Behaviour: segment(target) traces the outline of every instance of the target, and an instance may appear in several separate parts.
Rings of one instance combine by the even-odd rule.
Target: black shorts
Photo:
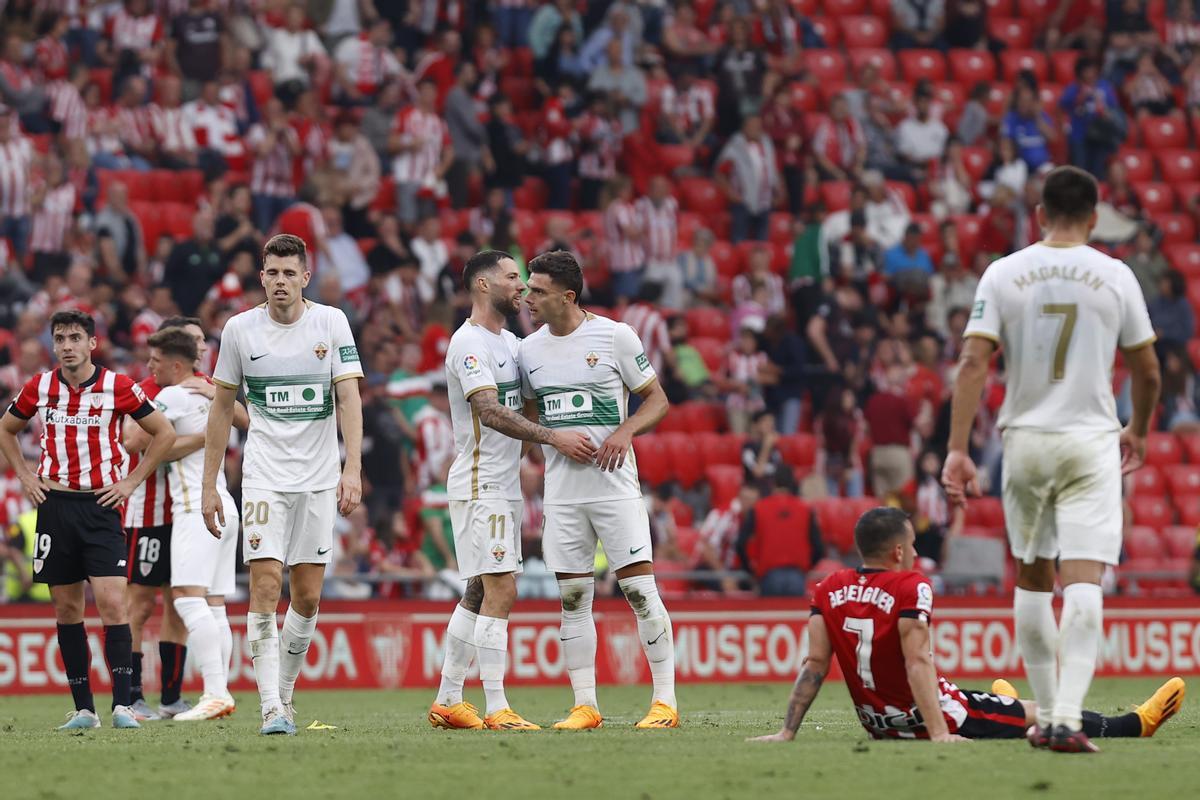
[[[45,500],[38,508],[33,564],[33,578],[35,582],[53,585],[73,584],[91,577],[127,577],[126,539],[120,513],[115,509],[102,507],[93,493],[49,491]]]
[[[128,569],[127,576],[131,584],[155,587],[169,585],[171,574],[170,567],[171,561],[170,552],[172,526],[168,525],[128,529]]]
[[[986,692],[982,692],[963,689],[962,693],[967,699],[967,719],[958,727],[957,734],[969,739],[1005,739],[1024,738],[1027,727],[1024,706],[1019,700]]]

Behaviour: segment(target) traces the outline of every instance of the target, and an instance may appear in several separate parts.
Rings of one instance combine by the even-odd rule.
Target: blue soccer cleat
[[[112,711],[112,727],[119,729],[136,729],[141,727],[137,719],[134,711],[128,706],[115,706]]]
[[[60,730],[83,730],[101,728],[101,723],[95,712],[87,709],[73,711],[67,715],[67,722],[57,728]]]
[[[296,735],[296,729],[294,724],[282,710],[278,709],[272,709],[266,713],[263,720],[263,724],[260,730],[260,735]]]

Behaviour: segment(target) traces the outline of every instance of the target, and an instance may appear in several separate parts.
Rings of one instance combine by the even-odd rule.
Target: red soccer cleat
[[[1049,749],[1055,752],[1068,753],[1096,753],[1100,752],[1099,748],[1092,744],[1082,730],[1073,731],[1064,725],[1056,725],[1050,734]]]

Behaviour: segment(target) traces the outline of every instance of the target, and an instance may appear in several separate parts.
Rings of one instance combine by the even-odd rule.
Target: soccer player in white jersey
[[[519,312],[524,285],[515,261],[506,253],[489,249],[473,255],[465,264],[463,280],[472,298],[472,314],[451,338],[445,362],[456,453],[446,485],[460,576],[471,580],[448,625],[441,685],[428,717],[434,727],[507,730],[538,730],[509,707],[503,685],[506,664],[508,617],[517,594],[515,575],[521,573],[521,522],[524,512],[519,480],[522,441],[547,444],[563,457],[594,468],[595,447],[583,433],[551,430],[532,422],[516,410],[522,408],[516,337],[504,327],[505,321]],[[475,708],[462,700],[464,677],[476,652],[486,699],[486,715],[482,720]]]
[[[315,628],[324,573],[333,547],[334,514],[349,515],[361,501],[362,406],[357,380],[363,377],[360,359],[344,312],[305,300],[301,293],[311,280],[304,241],[283,233],[267,241],[260,276],[268,301],[227,321],[213,378],[218,388],[209,415],[205,444],[202,511],[209,532],[220,538],[226,523],[224,507],[217,489],[217,477],[224,460],[237,390],[244,384],[250,411],[250,425],[244,450],[242,514],[244,557],[250,568],[250,602],[247,625],[263,717],[262,734],[295,734],[292,692]],[[284,563],[290,568],[290,604],[284,620],[281,649],[275,612],[281,595]],[[347,459],[339,471],[338,420]]]
[[[1117,564],[1122,544],[1121,476],[1142,466],[1150,417],[1158,399],[1160,383],[1154,333],[1138,283],[1128,266],[1086,245],[1096,221],[1097,185],[1090,175],[1074,167],[1059,167],[1046,176],[1037,216],[1046,238],[989,266],[979,283],[954,390],[951,429],[943,480],[951,500],[959,504],[978,492],[976,469],[968,453],[968,439],[993,353],[1002,346],[1007,370],[1007,390],[998,421],[1003,437],[1003,502],[1010,545],[1019,569],[1013,610],[1017,641],[1037,703],[1037,724],[1028,730],[1031,744],[1064,752],[1096,752],[1081,728],[1081,708],[1094,673],[1101,635],[1102,603],[1101,579],[1105,566]],[[1119,347],[1132,374],[1133,415],[1123,430],[1118,421],[1111,385],[1112,364]],[[1060,629],[1052,609],[1056,558],[1064,597]]]
[[[524,397],[548,429],[583,431],[598,447],[595,465],[577,464],[547,449],[543,549],[546,566],[557,574],[562,605],[561,640],[576,701],[567,718],[555,724],[558,729],[588,729],[602,725],[595,689],[596,628],[592,614],[596,544],[599,540],[637,619],[638,634],[654,681],[651,711],[636,726],[640,728],[673,728],[680,724],[674,689],[673,630],[653,576],[651,535],[632,448],[632,438],[653,428],[669,410],[667,398],[635,332],[628,325],[586,312],[577,303],[583,287],[581,267],[570,253],[555,250],[531,260],[527,304],[534,322],[546,324],[521,342],[518,354]],[[627,415],[628,392],[633,391],[644,400],[634,414]]]

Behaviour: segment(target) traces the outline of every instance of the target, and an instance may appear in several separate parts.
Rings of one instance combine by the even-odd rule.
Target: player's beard
[[[520,296],[516,298],[500,299],[493,301],[493,308],[507,319],[512,319],[516,317],[520,314]]]

